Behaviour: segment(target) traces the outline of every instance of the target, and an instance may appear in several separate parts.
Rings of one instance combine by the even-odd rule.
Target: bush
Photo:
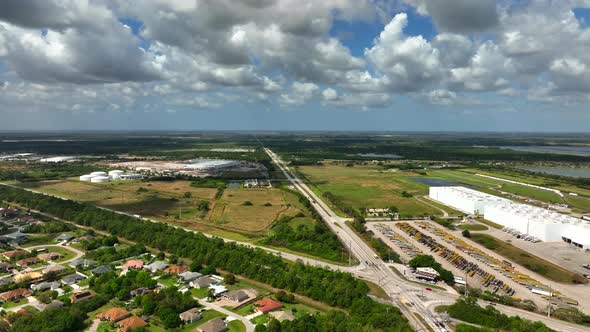
[[[247,206],[251,206],[254,204],[250,201],[244,201],[242,205]]]
[[[462,233],[462,235],[467,238],[471,238],[471,236],[470,231],[466,229],[467,230],[463,230]]]

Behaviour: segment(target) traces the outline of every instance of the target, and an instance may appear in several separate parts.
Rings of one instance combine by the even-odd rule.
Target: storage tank
[[[125,173],[124,171],[120,170],[113,170],[108,172],[108,175],[113,176],[115,175],[120,176],[120,175]]]
[[[86,182],[90,182],[91,180],[94,176],[90,174],[86,174],[88,175],[83,175],[79,177],[80,181]]]
[[[89,175],[96,176],[107,176],[107,173],[102,171],[95,171],[97,172],[93,172]]]
[[[91,179],[92,184],[93,183],[101,183],[110,182],[111,180],[112,179],[108,176],[96,176]]]

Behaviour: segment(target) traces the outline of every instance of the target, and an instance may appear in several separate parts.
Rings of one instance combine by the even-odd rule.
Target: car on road
[[[430,291],[432,291],[432,288],[428,287],[426,288],[425,289],[425,290]]]

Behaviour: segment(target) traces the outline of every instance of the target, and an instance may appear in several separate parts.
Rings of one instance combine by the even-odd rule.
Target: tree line
[[[32,209],[41,211],[62,219],[93,228],[170,253],[179,257],[187,257],[200,264],[211,266],[264,283],[323,302],[329,305],[347,309],[351,315],[342,323],[352,326],[360,326],[367,330],[400,331],[410,330],[409,326],[397,308],[377,303],[368,297],[368,286],[350,274],[307,265],[299,261],[293,263],[284,261],[280,257],[257,248],[250,248],[234,243],[227,243],[218,238],[209,238],[201,233],[191,232],[160,223],[155,223],[101,209],[91,205],[34,193],[21,189],[4,186],[0,188],[0,198],[6,201],[14,202]],[[307,322],[298,322],[292,324],[307,324]]]

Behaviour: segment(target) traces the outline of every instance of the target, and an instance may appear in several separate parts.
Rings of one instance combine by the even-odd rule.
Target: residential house
[[[62,285],[58,282],[54,281],[52,282],[42,282],[35,284],[31,285],[30,288],[34,291],[39,291],[54,290],[60,287]]]
[[[58,273],[65,270],[66,269],[64,266],[57,264],[49,266],[41,271],[45,275],[49,274],[50,273]]]
[[[213,290],[213,296],[217,297],[227,292],[227,288],[225,286],[221,285],[211,285],[209,288]]]
[[[122,269],[125,270],[134,269],[138,270],[142,268],[144,264],[144,262],[140,260],[129,260],[122,265]]]
[[[8,291],[0,294],[0,298],[4,301],[16,301],[26,297],[31,296],[32,292],[31,290],[24,288],[20,288],[14,290]]]
[[[55,238],[55,240],[59,242],[66,241],[70,241],[75,238],[73,236],[69,234],[64,233]]]
[[[116,322],[117,322],[131,316],[131,314],[127,311],[121,308],[120,308],[115,307],[108,310],[97,315],[96,318],[103,321]]]
[[[220,318],[215,318],[197,327],[197,331],[202,332],[223,332],[227,331],[227,327],[224,320]]]
[[[143,287],[135,289],[131,291],[130,292],[130,296],[133,298],[137,296],[141,296],[151,292],[151,290],[147,288]]]
[[[0,216],[7,218],[14,218],[18,216],[18,211],[14,209],[9,208],[5,209],[6,208],[0,208]]]
[[[14,276],[14,281],[18,283],[21,282],[34,282],[42,279],[43,278],[43,274],[39,272],[35,271],[31,271],[33,272],[27,272],[18,274]]]
[[[0,286],[6,286],[14,282],[14,280],[12,276],[6,276],[8,277],[0,278]]]
[[[178,275],[188,270],[188,267],[180,265],[172,265],[165,269],[164,268],[164,272],[170,274]]]
[[[96,262],[93,261],[88,259],[75,259],[77,260],[73,260],[69,265],[74,268],[87,268],[96,265]]]
[[[267,313],[281,308],[283,307],[282,303],[274,300],[270,298],[266,298],[253,303],[257,307],[256,310],[263,313]]]
[[[132,316],[130,317],[122,320],[118,322],[120,332],[127,332],[134,329],[147,326],[149,324],[140,318],[136,316]]]
[[[149,272],[153,273],[164,270],[165,269],[169,266],[168,265],[166,262],[162,261],[156,261],[152,263],[145,266],[144,267],[145,269],[151,271]]]
[[[29,257],[27,258],[21,259],[15,262],[16,265],[20,267],[27,267],[41,262],[41,260],[36,257]]]
[[[5,272],[14,269],[14,265],[8,262],[0,262],[0,272]]]
[[[274,318],[281,322],[286,320],[291,321],[295,320],[296,318],[291,311],[274,311],[269,313],[269,316]]]
[[[216,281],[208,276],[203,276],[191,282],[191,286],[198,289],[203,288],[207,288],[217,283]]]
[[[42,309],[44,310],[57,308],[61,308],[64,306],[64,302],[57,300],[53,300]]]
[[[75,303],[84,300],[89,299],[97,295],[96,294],[93,290],[86,289],[81,291],[76,292],[70,296],[70,299],[71,303]]]
[[[197,272],[193,272],[187,271],[186,272],[180,273],[179,276],[183,282],[190,282],[202,276],[202,274]]]
[[[40,254],[36,257],[43,261],[47,261],[45,262],[56,260],[62,258],[63,256],[62,254],[55,252],[50,252],[46,253]]]
[[[86,278],[85,277],[77,273],[76,273],[65,276],[61,279],[61,283],[65,285],[71,285],[77,283],[82,280]]]
[[[111,269],[108,265],[102,265],[95,268],[90,271],[91,272],[93,276],[98,276],[112,271],[112,267]]]
[[[192,323],[199,320],[201,318],[200,311],[198,308],[193,308],[179,314],[180,319],[185,323]]]
[[[7,251],[1,254],[6,259],[10,260],[16,258],[17,256],[21,256],[28,253],[27,251],[21,250],[14,250],[10,251]]]
[[[249,299],[249,295],[245,292],[242,290],[232,290],[222,295],[223,298],[233,302],[238,303],[245,301]]]

